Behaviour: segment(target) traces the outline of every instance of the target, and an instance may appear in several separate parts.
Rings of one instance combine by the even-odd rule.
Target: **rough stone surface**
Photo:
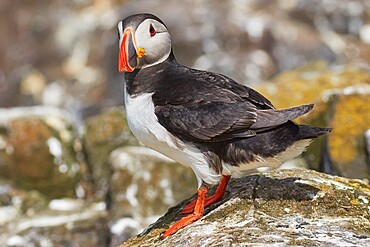
[[[309,170],[294,169],[292,170],[278,170],[231,180],[223,200],[205,210],[205,217],[164,240],[160,240],[160,234],[170,225],[180,218],[178,214],[182,208],[191,198],[170,209],[166,214],[142,233],[122,244],[121,246],[365,246],[369,246],[370,240],[370,185],[362,180],[353,180],[324,174]]]
[[[78,146],[75,131],[66,113],[59,109],[51,107],[31,107],[25,108],[0,109],[0,169],[1,167],[0,177],[11,180],[16,186],[29,190],[37,190],[43,193],[49,197],[74,196],[76,187],[79,181],[82,170],[78,158],[77,160]]]

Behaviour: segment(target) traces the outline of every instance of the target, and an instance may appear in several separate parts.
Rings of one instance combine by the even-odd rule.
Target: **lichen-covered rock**
[[[315,103],[315,107],[312,112],[300,118],[298,122],[319,126],[332,127],[333,131],[328,135],[323,138],[327,138],[327,154],[330,158],[333,166],[340,175],[352,178],[370,178],[370,173],[369,164],[366,158],[366,150],[364,140],[365,131],[370,128],[370,71],[353,66],[346,66],[328,67],[323,63],[314,63],[298,69],[286,72],[281,74],[270,83],[262,85],[257,89],[273,102],[278,108],[282,108],[297,105],[311,103]],[[324,145],[321,138],[310,146],[305,156],[312,168],[319,169],[317,165],[324,162],[318,162],[321,158]]]
[[[205,210],[205,215],[199,220],[164,240],[160,240],[160,234],[170,225],[180,218],[178,214],[182,208],[191,198],[170,209],[166,214],[142,233],[122,244],[121,246],[250,246],[369,246],[370,240],[370,185],[364,181],[332,176],[304,169],[295,169],[291,170],[278,170],[231,180],[223,199]]]
[[[109,164],[109,154],[115,149],[122,146],[127,145],[139,144],[135,137],[131,133],[126,122],[124,110],[123,108],[111,108],[101,112],[101,113],[86,120],[84,128],[84,146],[90,168],[95,185],[96,196],[103,200],[108,192],[109,181],[112,173]]]
[[[337,171],[343,176],[353,178],[366,178],[370,179],[370,163],[368,159],[368,153],[366,149],[366,140],[365,133],[370,127],[370,80],[369,84],[353,86],[334,93],[330,96],[328,104],[330,110],[327,113],[327,119],[330,119],[331,125],[333,128],[332,134],[328,136],[328,144],[331,160]]]
[[[326,102],[326,93],[329,93],[334,90],[343,89],[350,86],[368,84],[370,83],[370,72],[355,65],[331,66],[329,67],[325,62],[317,62],[315,63],[311,63],[303,67],[283,72],[273,79],[268,83],[260,84],[255,87],[261,93],[271,100],[274,105],[279,108],[283,108],[301,104]],[[313,111],[313,113],[319,113],[318,105]]]
[[[1,167],[0,177],[12,180],[10,181],[18,187],[28,190],[37,190],[50,198],[68,196],[75,196],[75,190],[80,178],[80,164],[76,156],[79,151],[77,142],[75,136],[75,131],[66,113],[60,109],[49,107],[29,107],[25,108],[0,109],[0,169]]]
[[[190,196],[194,193],[197,187],[196,179],[192,170],[181,165],[150,149],[145,147],[133,146],[127,146],[114,150],[110,157],[111,166],[113,171],[110,188],[111,196],[111,205],[110,216],[114,221],[112,227],[113,238],[112,243],[119,244],[116,240],[121,239],[121,242],[126,239],[135,235],[142,229],[165,212],[170,207]]]

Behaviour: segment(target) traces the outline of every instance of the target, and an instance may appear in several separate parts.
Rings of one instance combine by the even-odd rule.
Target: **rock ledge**
[[[174,235],[162,241],[160,239],[160,234],[173,222],[180,218],[177,214],[181,209],[191,198],[170,209],[166,214],[142,233],[122,244],[121,246],[232,246],[236,245],[271,246],[369,246],[370,240],[370,188],[369,184],[361,180],[348,179],[324,174],[309,170],[294,169],[292,170],[277,170],[231,180],[223,200],[206,209],[205,214],[202,219],[183,229]]]

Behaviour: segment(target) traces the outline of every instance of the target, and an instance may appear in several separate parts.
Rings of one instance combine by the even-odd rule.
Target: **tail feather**
[[[307,105],[303,105],[295,107],[276,110],[278,109],[261,110],[257,111],[257,117],[256,122],[249,128],[252,129],[258,129],[267,128],[280,125],[297,118],[302,115],[306,114],[308,112],[312,109],[314,105],[313,104],[309,104]]]
[[[295,137],[299,140],[306,139],[311,139],[316,138],[320,136],[328,133],[331,132],[332,129],[330,128],[326,128],[316,127],[304,125],[298,125],[299,127],[299,132],[297,136]]]
[[[225,149],[222,149],[222,156],[225,162],[234,166],[239,166],[244,163],[250,163],[256,161],[255,157],[260,157],[264,159],[267,159],[272,157],[280,163],[285,160],[293,158],[302,153],[312,140],[331,131],[330,128],[313,127],[304,125],[299,125],[291,121],[287,121],[287,122],[273,129],[258,133],[252,137],[239,140],[231,143],[231,145],[227,145]]]

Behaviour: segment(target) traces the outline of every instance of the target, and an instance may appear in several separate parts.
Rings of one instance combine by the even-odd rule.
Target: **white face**
[[[146,67],[154,65],[162,62],[167,59],[171,51],[171,38],[169,33],[166,27],[161,23],[155,20],[151,19],[146,19],[138,26],[135,32],[135,36],[137,48],[144,48],[145,52],[145,56],[139,60],[139,66]]]
[[[120,56],[119,61],[119,70],[122,72],[131,72],[136,68],[144,68],[158,64],[166,60],[169,56],[171,52],[171,37],[166,27],[161,23],[153,19],[146,19],[134,30],[131,26],[126,26],[124,31],[122,25],[122,21],[118,24]]]

